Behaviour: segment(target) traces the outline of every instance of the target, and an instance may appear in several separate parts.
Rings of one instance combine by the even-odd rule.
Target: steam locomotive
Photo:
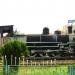
[[[61,32],[62,31],[55,31],[55,33],[53,35],[49,34],[49,28],[45,27],[43,30],[43,34],[33,35],[34,34],[30,35],[26,35],[19,37],[19,40],[24,41],[27,45],[27,46],[30,51],[30,57],[43,57],[58,58],[74,58],[75,56],[75,29],[73,34],[72,26],[68,26],[67,29],[68,30],[68,34],[66,34],[62,35]],[[3,33],[8,32],[8,36],[12,37],[12,39],[15,38],[13,39],[18,39],[18,37],[16,34],[14,37],[13,32],[13,25],[9,26],[0,26],[0,29],[1,37],[3,37]]]
[[[31,53],[30,56],[35,57],[45,57],[60,58],[74,58],[75,56],[75,41],[74,43],[75,39],[75,35],[68,34],[64,35],[62,35],[60,31],[55,31],[55,34],[51,35],[49,33],[49,29],[48,28],[44,28],[43,30],[43,34],[33,35],[28,35],[26,36],[27,38],[26,42],[27,46]]]

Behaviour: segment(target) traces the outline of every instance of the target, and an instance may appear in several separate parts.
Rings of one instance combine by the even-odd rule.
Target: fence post
[[[70,70],[69,68],[70,75],[74,75],[74,72],[73,65],[71,65],[69,66]]]
[[[11,66],[12,64],[12,54],[11,56]]]
[[[6,55],[5,56],[5,75],[8,75],[8,67]]]
[[[24,56],[22,56],[23,60],[23,67],[24,65]]]
[[[9,66],[8,64],[7,69],[8,67],[7,72],[8,70],[7,75],[9,75],[9,71],[10,65]]]
[[[17,57],[15,55],[15,64],[16,66],[16,61]]]
[[[21,60],[19,56],[19,66],[20,64],[20,60]]]

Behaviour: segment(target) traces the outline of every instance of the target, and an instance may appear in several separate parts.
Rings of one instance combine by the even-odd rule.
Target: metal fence
[[[60,65],[56,66],[54,65],[50,66],[46,66],[36,65],[37,66],[33,65],[27,65],[29,66],[23,65],[8,65],[4,73],[1,69],[0,71],[0,75],[75,75],[75,66],[71,65],[69,66],[65,65],[67,66],[64,65],[60,66],[62,65],[58,66]],[[1,65],[0,67],[2,67]]]
[[[16,62],[17,57],[15,57],[14,62],[15,62],[14,65],[12,64],[13,60],[12,59],[12,55],[11,58],[11,62],[10,60],[11,64],[9,65],[7,64],[8,60],[7,60],[6,56],[2,58],[2,61],[0,61],[1,62],[3,63],[1,64],[0,65],[0,75],[75,75],[75,64],[74,66],[75,60],[72,61],[71,59],[70,64],[68,60],[58,60],[54,59],[46,60],[47,59],[43,60],[45,59],[41,60],[34,60],[36,59],[32,60],[31,58],[31,60],[24,57],[25,56],[19,57],[19,63],[17,66],[17,60]],[[6,63],[4,66],[4,60],[5,58],[5,63]]]

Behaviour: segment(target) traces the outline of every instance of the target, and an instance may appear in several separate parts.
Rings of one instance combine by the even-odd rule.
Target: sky
[[[5,25],[14,25],[14,30],[16,30],[22,33],[27,34],[41,34],[44,27],[48,27],[50,29],[50,33],[51,33],[56,30],[60,28],[62,25],[66,25],[68,24],[68,20],[75,20],[75,0],[0,0],[0,26]]]

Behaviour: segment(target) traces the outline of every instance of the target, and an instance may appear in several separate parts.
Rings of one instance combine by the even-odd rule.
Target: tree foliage
[[[13,62],[12,62],[14,66],[15,62],[15,57],[17,57],[16,61],[18,66],[19,62],[19,58],[21,55],[26,56],[30,55],[29,54],[29,51],[25,43],[15,40],[14,41],[10,41],[4,44],[2,48],[0,50],[2,55],[5,56],[6,55],[8,63],[6,64],[10,65],[11,63],[11,54],[13,57],[12,56]],[[6,62],[5,60],[4,62]]]
[[[1,49],[2,55],[8,55],[19,56],[23,55],[26,56],[30,53],[29,52],[28,48],[27,48],[25,43],[15,40],[13,41],[12,41],[5,43],[3,47]]]

